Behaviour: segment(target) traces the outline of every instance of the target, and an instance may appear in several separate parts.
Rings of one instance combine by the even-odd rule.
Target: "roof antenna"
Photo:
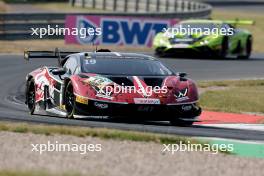
[[[60,68],[61,64],[61,57],[60,50],[57,48],[56,47],[54,52],[56,57],[57,57],[58,61],[58,65]]]
[[[93,40],[92,45],[95,46],[95,51],[93,52],[97,52],[97,45],[93,43],[95,42]]]

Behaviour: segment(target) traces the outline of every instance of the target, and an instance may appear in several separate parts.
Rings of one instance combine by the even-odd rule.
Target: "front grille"
[[[146,78],[143,78],[145,83],[149,86],[150,86],[154,87],[157,86],[161,87],[163,82],[164,78],[150,78],[144,77]]]
[[[134,85],[132,81],[129,77],[124,77],[126,76],[122,77],[116,77],[114,76],[112,77],[113,76],[107,78],[109,79],[116,83],[117,84],[124,86],[133,86]]]
[[[190,38],[181,38],[183,39],[179,38],[170,38],[169,40],[171,44],[193,44],[195,41],[196,43],[196,39]]]

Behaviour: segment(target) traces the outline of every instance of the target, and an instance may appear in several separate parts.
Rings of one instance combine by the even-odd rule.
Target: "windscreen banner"
[[[75,44],[88,45],[92,44],[99,45],[107,45],[130,46],[139,46],[152,47],[152,40],[155,35],[160,32],[165,28],[167,28],[179,22],[179,19],[159,19],[155,18],[135,17],[105,16],[101,16],[87,15],[83,16],[77,15],[69,15],[66,17],[65,32],[65,40],[66,44]]]

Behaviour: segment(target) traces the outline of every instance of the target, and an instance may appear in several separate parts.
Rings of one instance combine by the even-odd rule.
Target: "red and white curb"
[[[260,124],[262,121],[264,124],[264,116],[247,114],[228,113],[222,112],[205,111],[204,110],[199,118],[200,121],[202,121],[195,124],[216,124],[233,123],[252,124]]]
[[[233,113],[217,112],[207,111],[203,111],[199,119],[202,122],[196,122],[195,125],[212,127],[221,128],[234,129],[249,130],[260,131],[264,131],[264,124],[260,123],[264,123],[264,116],[247,114],[239,114]]]
[[[264,124],[241,124],[237,123],[239,124],[199,124],[199,126],[206,126],[211,127],[222,128],[235,129],[256,131],[264,131]]]

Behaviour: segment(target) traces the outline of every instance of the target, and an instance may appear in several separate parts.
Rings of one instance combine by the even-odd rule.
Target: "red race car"
[[[197,121],[197,117],[201,114],[201,109],[198,105],[198,93],[196,85],[192,80],[187,78],[185,73],[175,73],[165,66],[157,59],[143,54],[110,52],[104,49],[93,52],[60,52],[56,49],[55,51],[27,51],[23,54],[25,59],[36,58],[58,58],[58,67],[50,67],[44,66],[33,71],[26,76],[26,103],[31,114],[40,109],[50,112],[55,112],[59,114],[63,114],[69,118],[84,116],[128,117],[136,119],[145,120],[169,121],[174,125],[192,125],[193,122]]]

